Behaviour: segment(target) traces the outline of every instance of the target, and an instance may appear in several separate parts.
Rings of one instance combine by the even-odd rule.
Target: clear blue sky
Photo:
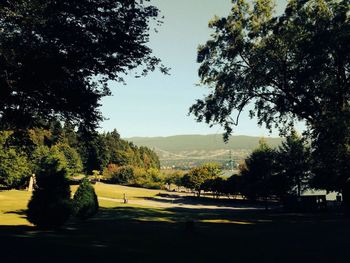
[[[157,34],[152,34],[149,45],[157,57],[161,58],[164,64],[171,68],[170,77],[157,72],[150,73],[147,77],[135,79],[130,77],[126,77],[126,86],[119,83],[109,83],[113,96],[103,99],[101,110],[104,116],[109,119],[101,123],[101,131],[110,131],[116,128],[122,137],[145,136],[165,136],[183,134],[215,134],[222,133],[223,129],[218,126],[211,128],[205,123],[197,123],[193,116],[188,116],[188,109],[198,98],[202,98],[208,91],[204,86],[195,86],[199,81],[197,71],[199,66],[196,62],[197,45],[205,43],[211,33],[207,26],[209,20],[215,15],[224,16],[230,12],[231,0],[152,0],[153,4],[159,8],[164,16],[164,23]],[[269,132],[263,128],[259,128],[256,124],[256,120],[249,119],[247,114],[243,114],[239,125],[234,131],[235,136],[239,134],[261,136],[269,136]],[[277,136],[277,130],[271,136]]]

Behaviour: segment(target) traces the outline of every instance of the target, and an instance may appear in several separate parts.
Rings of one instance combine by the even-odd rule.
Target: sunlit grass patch
[[[254,222],[244,221],[229,220],[225,219],[203,219],[205,220],[200,220],[200,222],[205,223],[214,223],[225,224],[229,224],[246,225],[252,225],[256,224]]]
[[[27,204],[32,193],[25,191],[10,190],[12,191],[0,191],[0,225],[32,225],[26,220],[25,211],[27,208]]]
[[[175,223],[178,222],[170,218],[164,217],[141,217],[137,219],[138,221],[145,222],[164,222],[171,223]]]
[[[153,197],[160,193],[161,192],[165,192],[160,190],[155,190],[140,188],[123,186],[119,185],[106,184],[100,183],[96,183],[94,186],[97,195],[103,197],[113,198],[117,199],[121,199],[124,197],[124,193],[129,200],[136,199],[138,199],[146,197]]]

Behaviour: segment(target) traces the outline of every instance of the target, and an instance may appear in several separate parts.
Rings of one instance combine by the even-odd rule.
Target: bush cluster
[[[164,184],[164,180],[163,176],[158,169],[154,168],[144,169],[146,168],[131,166],[130,165],[124,166],[118,166],[114,164],[110,164],[103,172],[103,176],[107,182],[117,184],[155,189],[161,189]]]
[[[86,219],[94,215],[98,210],[98,201],[94,189],[88,180],[84,179],[75,193],[73,201],[71,199],[70,187],[67,175],[67,171],[64,158],[61,155],[51,151],[46,153],[39,161],[40,165],[38,167],[36,177],[36,187],[28,204],[27,217],[28,221],[40,228],[45,229],[53,229],[58,228],[64,224],[73,212],[79,219]]]

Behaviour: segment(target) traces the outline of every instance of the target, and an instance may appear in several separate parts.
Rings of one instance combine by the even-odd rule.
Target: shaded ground
[[[150,207],[163,208],[177,208],[200,209],[211,209],[218,210],[216,209],[227,210],[258,210],[265,209],[264,205],[260,204],[250,204],[234,200],[212,200],[200,199],[195,197],[183,196],[175,194],[169,195],[161,194],[154,197],[146,197],[135,199],[128,200],[128,204],[133,205]],[[119,199],[104,197],[99,197],[99,200],[102,200],[114,202],[122,204],[124,201],[123,199]],[[274,207],[273,204],[269,206]]]
[[[275,211],[235,209],[226,209],[227,205],[213,209],[202,205],[192,208],[194,204],[176,203],[169,207],[144,207],[137,203],[124,205],[114,201],[101,200],[101,209],[96,217],[85,222],[72,220],[62,229],[58,231],[38,231],[30,226],[5,226],[0,223],[0,236],[1,262],[188,262],[274,262],[278,263],[285,262],[347,262],[348,256],[348,239],[350,235],[350,222],[336,214],[303,214],[283,213]],[[23,211],[16,209],[10,213],[14,216],[23,216]],[[157,202],[156,200],[147,200],[143,202]],[[162,204],[169,202],[158,202]]]

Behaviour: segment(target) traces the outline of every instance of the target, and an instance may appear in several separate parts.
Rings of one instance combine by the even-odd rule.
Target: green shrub
[[[4,185],[7,189],[15,188],[19,188],[24,185],[25,185],[27,181],[31,174],[30,168],[28,164],[28,160],[25,155],[18,153],[15,149],[11,148],[6,150],[0,147],[0,184]]]
[[[131,183],[130,182],[134,179],[134,168],[131,166],[124,166],[120,167],[110,175],[110,181],[113,183],[126,185]]]
[[[99,206],[97,196],[93,187],[87,178],[84,178],[84,179],[78,188],[74,196],[73,203],[73,207],[75,215],[79,218],[83,220],[93,216],[93,215],[97,213]]]
[[[63,225],[68,219],[71,213],[70,187],[66,175],[66,170],[61,163],[61,159],[53,154],[48,153],[48,155],[44,156],[40,161],[40,169],[38,169],[36,176],[36,182],[37,186],[28,204],[27,217],[28,221],[40,228],[48,229],[57,228]]]

